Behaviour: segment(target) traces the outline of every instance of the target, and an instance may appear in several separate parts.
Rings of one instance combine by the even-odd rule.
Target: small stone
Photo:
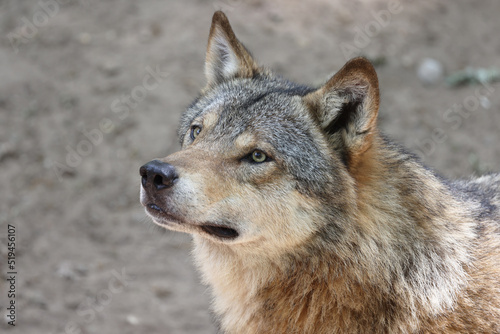
[[[59,277],[70,280],[76,280],[86,275],[88,269],[85,265],[79,264],[75,264],[71,262],[67,261],[63,261],[65,262],[60,263],[56,271],[56,273]]]
[[[168,298],[172,293],[171,289],[167,288],[169,287],[161,286],[153,286],[152,288],[154,293],[158,298],[163,299]]]
[[[432,85],[438,83],[441,79],[443,75],[443,67],[440,62],[434,59],[430,58],[425,58],[420,64],[417,70],[417,76],[424,84],[428,85]]]
[[[113,77],[119,74],[121,70],[120,64],[116,62],[110,61],[106,61],[106,62],[100,65],[99,67],[102,72],[106,75],[110,77]]]
[[[131,324],[129,325],[133,325],[135,326],[139,325],[140,321],[138,317],[134,315],[127,315],[126,319],[127,323]]]

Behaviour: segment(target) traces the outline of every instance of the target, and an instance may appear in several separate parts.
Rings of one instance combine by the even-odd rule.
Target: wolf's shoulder
[[[475,202],[480,204],[479,210],[477,210],[478,216],[492,218],[500,223],[500,173],[492,173],[481,176],[462,180],[456,180],[449,183],[451,189],[453,194],[464,202]]]
[[[468,178],[470,179],[452,181],[451,183],[457,191],[461,190],[471,194],[484,195],[491,197],[500,197],[500,173],[491,173],[481,176]]]

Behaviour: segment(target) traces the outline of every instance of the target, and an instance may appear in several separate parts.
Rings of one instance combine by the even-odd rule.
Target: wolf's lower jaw
[[[232,228],[223,225],[210,223],[198,224],[190,224],[166,212],[155,204],[148,204],[146,207],[146,213],[151,216],[156,224],[162,227],[177,231],[189,233],[196,233],[207,234],[215,238],[223,240],[234,240],[239,236],[239,232]]]
[[[145,205],[145,210],[147,215],[151,217],[155,223],[163,227],[167,227],[174,225],[184,225],[184,222],[180,219],[168,213],[155,204],[149,204]]]

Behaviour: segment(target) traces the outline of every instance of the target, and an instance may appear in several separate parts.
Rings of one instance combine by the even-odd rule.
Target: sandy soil
[[[424,85],[415,74],[421,60],[429,56],[442,63],[446,75],[466,67],[500,67],[500,2],[496,0],[472,1],[402,1],[390,8],[387,1],[347,1],[179,0],[32,0],[0,0],[0,274],[7,276],[7,225],[15,225],[16,251],[16,327],[9,326],[2,315],[0,333],[216,333],[209,311],[210,293],[201,283],[190,258],[190,237],[157,229],[145,216],[139,202],[139,166],[156,157],[163,157],[179,148],[174,132],[181,112],[204,84],[203,61],[210,20],[214,9],[225,9],[237,34],[259,60],[290,79],[317,85],[342,66],[351,50],[377,60],[382,94],[380,125],[384,132],[420,155],[426,163],[450,178],[500,169],[500,84],[449,89],[441,79],[433,86]],[[0,283],[0,313],[7,313],[9,284],[3,279]],[[449,109],[462,105],[460,113]]]

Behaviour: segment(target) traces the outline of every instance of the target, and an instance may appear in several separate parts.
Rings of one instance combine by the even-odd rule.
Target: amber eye
[[[266,161],[267,158],[266,154],[261,151],[257,150],[256,150],[252,153],[251,157],[253,161],[257,163],[261,163],[265,161]]]
[[[192,125],[191,130],[190,136],[193,141],[198,135],[199,135],[201,131],[201,127],[199,126],[193,126]]]

